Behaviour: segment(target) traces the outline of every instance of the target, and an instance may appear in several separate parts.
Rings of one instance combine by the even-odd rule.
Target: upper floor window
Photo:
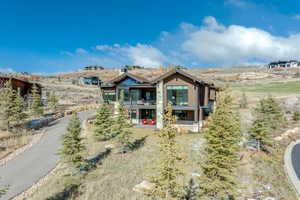
[[[104,101],[110,104],[116,101],[116,93],[113,91],[104,91],[103,96]]]
[[[187,106],[188,104],[188,86],[182,85],[178,85],[180,86],[167,86],[167,102],[173,104],[171,105],[182,106]]]

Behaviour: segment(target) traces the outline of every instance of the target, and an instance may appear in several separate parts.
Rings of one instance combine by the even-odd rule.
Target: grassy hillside
[[[300,94],[300,82],[298,79],[297,81],[279,82],[264,83],[252,84],[238,85],[232,86],[230,87],[234,90],[245,92],[256,93],[277,94]]]

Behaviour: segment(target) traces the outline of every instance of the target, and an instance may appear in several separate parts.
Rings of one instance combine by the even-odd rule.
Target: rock
[[[154,186],[154,184],[149,182],[145,180],[143,181],[139,184],[135,186],[134,185],[133,191],[141,193],[143,193],[147,190],[151,190]]]
[[[200,174],[199,173],[195,173],[195,172],[191,174],[193,177],[200,177]]]
[[[113,144],[107,144],[106,146],[105,144],[105,149],[111,149],[115,148],[115,145]]]
[[[275,200],[275,198],[273,197],[267,197],[262,200]]]

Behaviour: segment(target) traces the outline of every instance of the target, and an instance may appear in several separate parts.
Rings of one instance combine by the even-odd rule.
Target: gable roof
[[[209,84],[209,83],[199,79],[199,78],[196,77],[188,73],[187,73],[184,71],[177,68],[175,69],[174,69],[170,71],[163,74],[157,78],[152,81],[152,83],[156,83],[174,74],[176,74],[176,73],[186,77],[194,81],[195,82],[197,82],[203,84]]]
[[[125,73],[124,73],[121,75],[115,78],[110,81],[110,84],[116,84],[121,81],[126,79],[128,77],[133,79],[140,83],[150,83],[150,81],[143,77],[138,76],[127,72]]]
[[[35,84],[36,86],[41,88],[42,87],[41,84],[37,83],[30,82],[27,80],[23,80],[18,78],[7,76],[0,76],[0,79],[3,80],[14,80],[22,82],[26,84],[31,85]]]

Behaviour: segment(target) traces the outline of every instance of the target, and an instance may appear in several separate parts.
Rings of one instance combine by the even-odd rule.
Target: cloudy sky
[[[266,63],[276,60],[289,59],[300,59],[300,4],[295,4],[296,0],[184,0],[128,0],[112,0],[108,1],[100,0],[53,0],[49,1],[31,0],[3,0],[0,4],[0,72],[19,72],[52,73],[76,71],[88,65],[100,65],[106,67],[118,67],[125,64],[149,67],[158,67],[162,65],[181,65],[192,68],[213,67],[220,67]]]

